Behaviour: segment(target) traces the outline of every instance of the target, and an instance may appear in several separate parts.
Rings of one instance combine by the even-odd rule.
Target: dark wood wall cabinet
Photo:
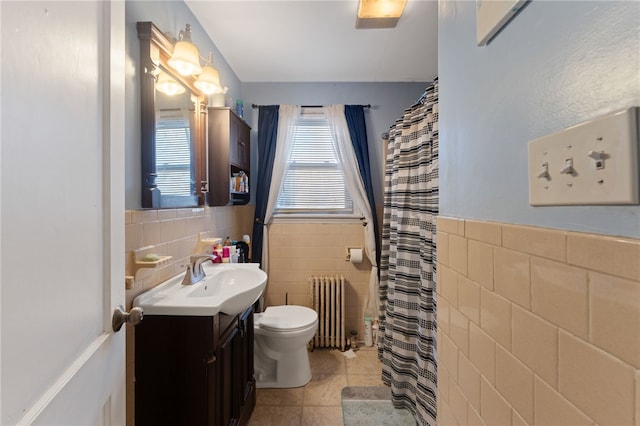
[[[208,201],[210,206],[221,206],[237,204],[248,204],[250,197],[249,179],[250,171],[250,126],[230,108],[218,107],[209,107],[208,112],[208,142],[209,188]]]
[[[146,315],[135,331],[135,422],[136,426],[155,425],[197,425],[222,426],[247,424],[256,402],[256,391],[253,370],[253,306],[239,316],[221,314],[214,316],[162,316]]]

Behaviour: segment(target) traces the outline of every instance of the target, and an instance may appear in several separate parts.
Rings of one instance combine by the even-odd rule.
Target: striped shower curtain
[[[436,390],[437,384],[436,329],[436,221],[438,210],[438,78],[429,86],[420,101],[408,109],[390,130],[386,154],[383,225],[380,270],[380,288],[381,310],[378,348],[383,364],[382,380],[391,386],[393,405],[413,411],[418,425],[436,425]]]

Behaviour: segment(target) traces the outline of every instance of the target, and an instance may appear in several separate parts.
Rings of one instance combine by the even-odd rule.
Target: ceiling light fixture
[[[358,13],[356,23],[356,29],[394,28],[397,24],[404,10],[407,0],[360,0],[358,9]]]

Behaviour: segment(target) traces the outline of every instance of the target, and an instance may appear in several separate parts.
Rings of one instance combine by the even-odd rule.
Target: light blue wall
[[[554,1],[532,0],[487,47],[477,47],[475,32],[475,2],[440,0],[439,15],[440,185],[440,212],[448,216],[513,223],[632,237],[640,237],[640,206],[531,207],[528,203],[527,158],[527,141],[606,114],[640,104],[640,1]]]
[[[404,83],[242,83],[242,95],[245,107],[245,118],[252,127],[252,148],[257,147],[257,133],[258,113],[249,106],[253,103],[260,105],[285,104],[304,105],[351,104],[368,104],[372,106],[369,110],[365,109],[365,116],[374,188],[377,205],[382,205],[382,188],[383,174],[382,167],[383,163],[381,133],[388,131],[393,122],[402,116],[403,110],[415,102],[425,90],[427,84],[425,78],[425,82]],[[257,155],[255,151],[252,156],[252,164],[255,164]]]
[[[126,187],[125,204],[127,209],[138,209],[141,205],[140,160],[140,90],[138,69],[139,57],[139,46],[136,27],[137,21],[151,21],[163,31],[176,35],[189,22],[192,27],[192,38],[203,56],[213,51],[215,67],[219,70],[222,84],[229,88],[228,96],[233,99],[243,99],[245,104],[245,118],[252,128],[252,180],[257,177],[257,111],[251,109],[250,104],[329,104],[334,103],[357,104],[370,104],[374,106],[365,113],[369,140],[373,176],[380,176],[379,180],[374,181],[377,203],[382,204],[382,148],[380,137],[396,119],[402,115],[403,109],[411,105],[424,91],[427,82],[413,83],[242,83],[233,71],[186,4],[181,1],[126,1],[126,78],[125,87],[126,97],[125,116],[126,123],[125,180]],[[212,96],[209,105],[223,105],[225,99],[221,96]],[[426,76],[425,80],[433,76]]]
[[[211,51],[214,56],[214,64],[220,74],[221,85],[229,87],[228,95],[234,98],[239,97],[241,88],[241,82],[216,47],[185,3],[181,1],[126,1],[125,8],[126,18],[126,72],[125,91],[126,95],[125,116],[126,136],[125,149],[125,186],[125,205],[127,209],[139,209],[141,205],[141,178],[140,111],[139,42],[137,36],[136,21],[151,21],[163,32],[172,34],[175,38],[186,24],[191,24],[192,30],[192,40],[198,47],[201,55],[206,56]],[[219,106],[224,104],[224,95],[213,95],[209,101],[209,105]]]

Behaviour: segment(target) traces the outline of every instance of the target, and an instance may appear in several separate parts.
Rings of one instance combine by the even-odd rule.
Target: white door
[[[113,307],[124,303],[124,1],[2,1],[0,5],[1,40],[0,251],[0,325],[1,329],[0,348],[0,421],[2,425],[25,424],[69,425],[124,424],[124,367],[125,327],[117,334],[110,329]]]

